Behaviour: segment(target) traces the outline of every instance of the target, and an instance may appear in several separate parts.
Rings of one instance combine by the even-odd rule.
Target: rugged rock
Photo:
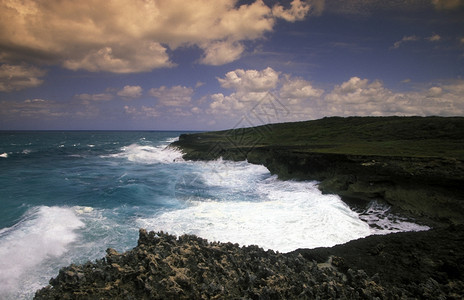
[[[264,250],[256,246],[240,247],[236,244],[228,243],[210,242],[192,235],[175,236],[141,230],[137,247],[125,253],[119,253],[113,249],[108,249],[106,257],[93,263],[74,265],[61,269],[57,277],[50,280],[50,285],[36,292],[35,299],[391,299],[412,298],[435,299],[460,299],[464,290],[463,277],[464,256],[461,250],[464,245],[464,232],[461,227],[454,229],[454,240],[450,243],[442,243],[440,231],[425,232],[410,236],[392,235],[385,238],[371,237],[329,249],[299,250],[286,254]],[[417,246],[426,249],[426,254],[417,251]],[[392,270],[402,271],[393,276]]]

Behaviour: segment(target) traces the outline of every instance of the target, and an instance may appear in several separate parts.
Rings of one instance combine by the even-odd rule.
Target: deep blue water
[[[87,132],[0,132],[0,298],[31,299],[35,290],[47,284],[50,277],[56,276],[60,267],[73,263],[81,263],[103,257],[108,246],[122,252],[135,246],[140,226],[151,230],[162,230],[175,234],[192,233],[211,240],[236,242],[243,245],[254,244],[283,252],[305,247],[330,246],[368,235],[407,230],[422,230],[427,229],[388,214],[388,208],[375,203],[365,212],[353,212],[335,195],[322,195],[317,188],[317,182],[280,181],[264,167],[243,162],[231,162],[220,160],[209,162],[184,161],[178,150],[166,146],[183,132]]]

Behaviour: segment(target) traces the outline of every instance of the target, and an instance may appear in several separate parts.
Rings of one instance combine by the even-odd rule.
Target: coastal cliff
[[[325,193],[338,194],[349,204],[364,202],[375,200],[390,204],[395,209],[419,218],[425,218],[434,222],[460,224],[464,223],[464,118],[420,117],[356,117],[344,118],[334,117],[314,121],[274,124],[251,128],[245,128],[223,131],[181,135],[178,141],[172,144],[184,151],[184,158],[192,160],[211,160],[221,158],[231,160],[247,160],[251,163],[262,164],[281,179],[310,180],[320,181],[319,188]]]

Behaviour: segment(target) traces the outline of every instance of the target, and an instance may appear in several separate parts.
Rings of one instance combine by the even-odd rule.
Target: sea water
[[[280,181],[263,166],[222,160],[203,162],[184,161],[180,151],[168,146],[183,132],[0,132],[0,299],[31,299],[36,290],[48,284],[49,279],[57,275],[60,268],[67,265],[102,258],[109,247],[123,252],[136,246],[139,227],[181,235],[185,233],[194,234],[212,241],[232,242],[242,245],[254,245],[286,253],[299,248],[331,246],[373,234],[382,234],[400,231],[423,230],[427,228],[390,214],[387,207],[373,202],[371,206],[361,212],[353,212],[337,195],[322,195],[314,181]]]

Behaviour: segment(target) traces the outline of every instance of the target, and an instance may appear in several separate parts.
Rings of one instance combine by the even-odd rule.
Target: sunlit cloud
[[[227,73],[224,78],[217,78],[222,87],[235,90],[235,91],[247,93],[252,92],[266,92],[276,87],[279,77],[279,73],[269,67],[261,71],[255,70],[248,70],[238,69]]]
[[[316,98],[320,97],[324,93],[324,89],[315,88],[312,83],[308,81],[301,78],[293,78],[288,75],[286,75],[282,86],[279,92],[279,97],[286,100],[290,102],[298,102],[303,99]]]
[[[340,85],[336,85],[332,91],[324,97],[327,107],[324,111],[327,115],[350,116],[355,115],[359,116],[374,115],[384,116],[393,115],[415,115],[424,116],[428,115],[451,116],[455,116],[464,114],[464,103],[462,100],[464,96],[464,81],[459,81],[451,85],[435,86],[412,92],[395,92],[387,88],[379,81],[371,81],[357,77],[353,77]]]
[[[274,16],[278,17],[290,22],[295,22],[295,21],[304,19],[309,12],[311,8],[311,4],[307,1],[293,0],[290,5],[292,6],[288,9],[286,9],[282,6],[277,4],[273,7],[272,12]]]
[[[139,86],[135,86],[125,85],[123,89],[117,92],[117,95],[124,98],[128,99],[132,99],[140,97],[142,94],[143,89]]]
[[[305,1],[294,0],[289,9],[285,9],[278,3],[270,7],[260,0],[248,4],[238,5],[236,0],[219,0],[213,2],[198,0],[187,1],[179,0],[125,0],[103,1],[96,0],[74,1],[48,0],[50,1],[0,1],[0,38],[2,46],[0,57],[3,62],[25,61],[31,63],[58,64],[68,69],[96,72],[103,71],[117,73],[147,72],[154,69],[172,67],[176,65],[169,56],[168,51],[183,47],[197,46],[204,51],[200,63],[212,65],[225,64],[240,58],[245,49],[244,42],[263,38],[266,33],[272,32],[277,18],[292,21],[301,20],[308,15],[311,5]]]
[[[0,67],[0,92],[10,92],[39,86],[43,83],[43,79],[41,79],[46,73],[45,71],[40,69],[36,67],[23,65],[16,65],[2,64]]]
[[[240,42],[227,40],[217,42],[207,43],[201,46],[204,51],[204,55],[201,59],[200,62],[207,65],[222,65],[237,60],[241,55],[245,49],[244,45]]]
[[[415,115],[424,116],[429,115],[452,116],[464,114],[464,81],[457,81],[452,84],[446,84],[424,88],[420,91],[396,92],[388,88],[379,80],[371,80],[354,76],[326,91],[313,83],[302,78],[294,77],[289,74],[281,74],[271,84],[261,86],[267,86],[270,90],[259,89],[257,90],[245,80],[251,78],[258,82],[266,82],[270,74],[280,74],[280,73],[270,68],[261,71],[253,70],[237,70],[228,72],[224,78],[217,78],[224,88],[232,88],[233,92],[229,94],[217,93],[210,96],[209,108],[205,112],[218,119],[226,117],[237,120],[248,115],[249,110],[265,100],[269,92],[276,96],[276,101],[288,111],[284,118],[274,121],[298,121],[321,118],[327,116],[364,116]]]

